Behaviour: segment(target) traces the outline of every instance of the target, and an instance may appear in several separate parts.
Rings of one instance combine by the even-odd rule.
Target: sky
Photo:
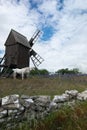
[[[87,0],[0,0],[0,57],[4,56],[5,48],[4,44],[6,40],[11,29],[13,29],[17,31],[27,37],[28,41],[30,39],[36,30],[36,29],[40,29],[41,31],[41,35],[38,40],[34,45],[33,48],[44,60],[44,61],[39,67],[39,69],[46,69],[49,71],[54,72],[58,70],[63,68],[67,68],[71,69],[74,68],[78,68],[82,72],[87,73]],[[32,67],[32,62],[31,65]]]

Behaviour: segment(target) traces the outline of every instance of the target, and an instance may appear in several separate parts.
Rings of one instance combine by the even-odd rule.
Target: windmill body
[[[30,56],[29,52],[30,46],[29,46],[27,38],[19,33],[13,30],[12,29],[5,43],[5,49],[6,47],[5,52],[5,63],[4,61],[5,66],[13,68],[22,68],[28,66],[29,66],[29,54]]]

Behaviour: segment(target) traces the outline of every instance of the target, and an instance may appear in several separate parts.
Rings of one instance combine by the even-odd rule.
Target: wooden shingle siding
[[[5,43],[5,48],[6,46],[5,53],[5,66],[11,67],[14,68],[16,67],[21,68],[29,66],[30,56],[30,51],[29,53],[30,47],[30,46],[26,37],[19,33],[13,30],[12,29]]]

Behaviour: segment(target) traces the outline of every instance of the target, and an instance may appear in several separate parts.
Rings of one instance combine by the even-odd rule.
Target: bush
[[[36,69],[35,70],[31,70],[30,75],[48,75],[50,73],[45,69],[40,69],[42,70]]]

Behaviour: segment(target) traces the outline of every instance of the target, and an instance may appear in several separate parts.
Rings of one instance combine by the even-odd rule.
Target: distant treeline
[[[62,74],[60,75],[69,74],[81,74],[81,73],[78,68],[76,68],[70,69],[66,68],[64,69],[60,69],[58,70],[54,73],[52,74]],[[50,73],[48,70],[44,69],[36,69],[34,70],[33,70],[29,73],[32,75],[39,75],[37,74],[42,75],[49,75]]]
[[[67,68],[65,69],[61,69],[56,72],[58,74],[63,74],[61,75],[68,74],[80,74],[81,73],[78,68],[69,69]]]

